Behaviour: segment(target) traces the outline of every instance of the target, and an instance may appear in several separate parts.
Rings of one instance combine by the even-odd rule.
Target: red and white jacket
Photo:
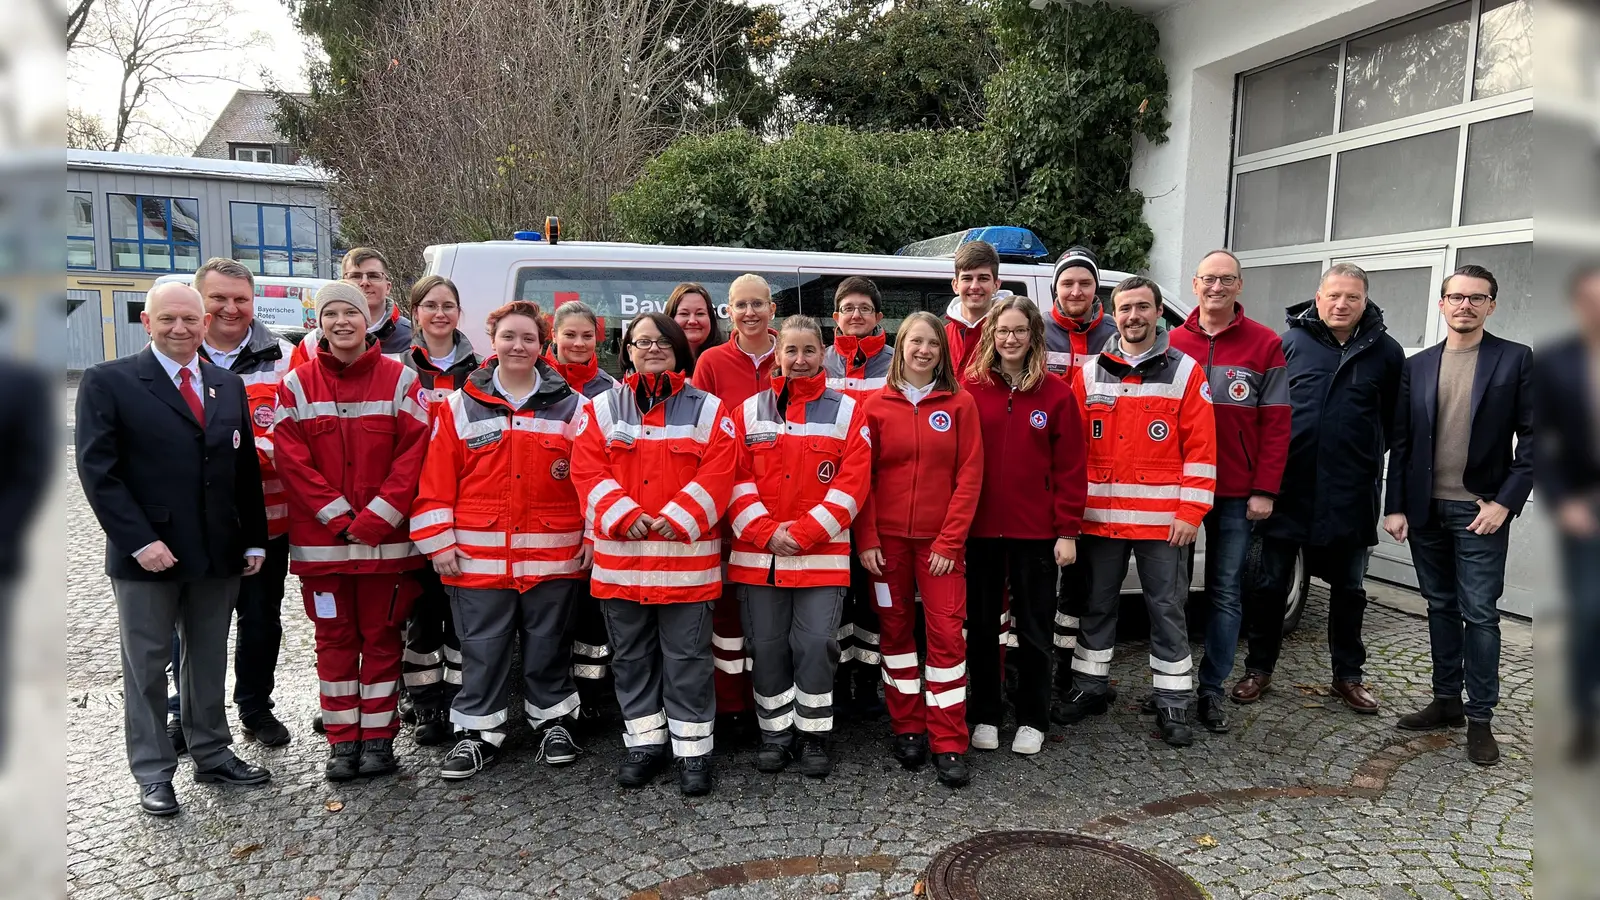
[[[718,398],[687,384],[682,374],[641,375],[634,372],[618,386],[593,399],[589,424],[580,430],[573,455],[573,478],[584,503],[585,523],[593,538],[595,552],[591,591],[594,597],[623,599],[643,603],[714,601],[722,592],[720,523],[732,491],[737,460],[736,425]],[[653,531],[640,540],[628,540],[627,533],[643,515],[667,519],[680,537],[672,541]],[[641,404],[647,398],[652,405],[641,414]]]
[[[859,403],[885,386],[893,352],[887,345],[887,335],[879,333],[860,338],[839,333],[824,357],[824,367],[827,377],[827,387],[850,396]]]
[[[366,351],[348,366],[324,349],[284,377],[278,389],[278,412],[272,435],[276,468],[290,497],[289,528],[291,572],[302,576],[389,573],[417,569],[424,562],[407,535],[405,511],[411,507],[427,447],[428,415],[415,372],[383,354],[380,345],[370,338]]]
[[[933,539],[932,551],[952,560],[963,560],[965,543],[978,505],[984,478],[982,423],[977,405],[969,391],[946,392],[935,389],[914,406],[895,385],[869,396],[863,406],[872,437],[873,486],[855,526],[857,553],[881,547],[879,533],[919,540]]]
[[[1084,365],[1094,360],[1105,343],[1116,334],[1114,322],[1107,317],[1101,302],[1097,297],[1083,321],[1068,317],[1053,303],[1049,308],[1049,313],[1045,320],[1046,360],[1047,369],[1071,385],[1079,376]]]
[[[557,360],[553,352],[545,354],[544,359],[567,383],[573,389],[591,400],[616,386],[619,382],[612,375],[599,367],[597,358],[593,356],[587,364],[564,363]]]
[[[432,558],[452,548],[463,554],[460,576],[441,576],[442,583],[465,588],[526,590],[545,580],[584,577],[580,566],[584,537],[583,518],[571,470],[572,445],[588,419],[588,402],[541,359],[537,364],[539,383],[534,394],[517,409],[494,389],[493,379],[499,361],[491,359],[436,408],[433,432],[415,501],[410,507],[410,535],[420,550]]]
[[[278,411],[277,389],[283,378],[289,371],[293,347],[258,321],[252,321],[243,347],[231,362],[230,369],[244,381],[253,434],[261,469],[269,538],[279,538],[288,532],[288,500],[283,483],[274,470],[272,431]]]
[[[1085,534],[1132,540],[1167,540],[1176,519],[1198,527],[1213,504],[1216,485],[1216,431],[1209,386],[1198,362],[1170,346],[1166,330],[1161,330],[1152,354],[1131,367],[1120,350],[1120,339],[1113,335],[1097,359],[1085,365],[1073,388],[1082,407],[1088,438],[1088,495],[1083,528]]]
[[[741,447],[739,472],[728,513],[732,517],[733,551],[729,560],[729,580],[735,583],[796,588],[848,586],[850,575],[850,526],[865,501],[871,477],[871,435],[861,406],[848,396],[826,388],[823,373],[800,379],[772,378],[772,388],[747,399],[735,424]],[[767,545],[779,526],[786,523],[801,552],[790,557],[775,556]]]

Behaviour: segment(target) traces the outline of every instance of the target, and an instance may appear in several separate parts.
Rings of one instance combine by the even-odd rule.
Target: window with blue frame
[[[110,193],[108,197],[112,266],[115,271],[194,272],[200,264],[200,247],[197,200],[192,198],[174,198]]]
[[[92,196],[90,192],[69,191],[69,217],[66,224],[67,244],[67,267],[73,269],[94,269],[96,265]]]
[[[230,206],[233,257],[256,274],[313,277],[317,277],[317,246],[318,228],[315,208],[295,206],[234,202]]]

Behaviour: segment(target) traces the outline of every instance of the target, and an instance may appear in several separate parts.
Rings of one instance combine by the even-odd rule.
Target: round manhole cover
[[[1203,900],[1205,895],[1181,872],[1161,860],[1125,845],[1067,833],[1040,831],[1003,831],[982,834],[943,850],[930,864],[927,882],[929,900],[1192,900]]]

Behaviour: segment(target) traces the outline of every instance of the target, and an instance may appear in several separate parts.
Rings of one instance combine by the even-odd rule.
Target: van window
[[[921,310],[931,312],[942,319],[954,295],[947,277],[925,276],[869,276],[882,295],[883,329],[892,338],[904,318],[911,312]],[[818,317],[831,341],[833,328],[834,294],[839,284],[848,275],[801,272],[801,304],[808,314]],[[1019,281],[1002,282],[1001,288],[1022,296],[1028,296],[1027,284]]]
[[[619,351],[623,326],[634,317],[645,312],[663,312],[674,289],[682,282],[697,282],[709,289],[723,335],[728,335],[727,289],[742,270],[714,270],[621,268],[527,267],[516,270],[515,298],[537,303],[547,314],[563,303],[578,299],[593,308],[603,321],[603,335],[599,346],[600,366],[615,375],[620,372]],[[772,287],[777,306],[774,327],[785,317],[802,311],[798,279],[794,272],[759,271]]]

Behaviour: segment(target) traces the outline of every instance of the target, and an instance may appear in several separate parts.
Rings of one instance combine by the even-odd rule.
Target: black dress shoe
[[[710,792],[712,784],[712,766],[709,755],[683,758],[679,764],[679,786],[681,794],[685,796],[704,796]]]
[[[938,781],[952,788],[966,786],[971,780],[970,770],[962,754],[952,752],[936,754],[934,759]]]
[[[643,787],[651,782],[667,761],[669,755],[663,750],[656,752],[636,748],[629,751],[619,767],[617,777],[619,785],[629,788]]]
[[[1164,708],[1158,708],[1156,719],[1157,729],[1154,735],[1172,747],[1187,747],[1193,744],[1193,732],[1187,721],[1187,710],[1182,708]]]
[[[1057,724],[1066,725],[1075,724],[1090,716],[1105,714],[1116,700],[1116,691],[1110,690],[1104,693],[1091,695],[1079,690],[1073,690],[1061,700],[1054,704],[1050,712],[1050,719]]]
[[[358,775],[359,769],[361,744],[357,741],[347,741],[331,744],[330,753],[325,765],[325,779],[331,782],[339,782],[352,780]]]
[[[831,774],[833,762],[827,750],[826,737],[807,735],[801,738],[798,760],[802,774],[812,778],[824,778]]]
[[[187,751],[187,745],[181,721],[174,718],[169,720],[166,730],[170,741],[171,741],[176,755],[183,756]]]
[[[897,734],[893,742],[893,756],[904,768],[912,770],[918,769],[927,762],[929,748],[926,734],[921,733]]]
[[[168,781],[142,785],[140,789],[140,805],[143,812],[155,817],[165,817],[174,815],[180,812],[180,806],[176,798],[172,783]]]
[[[358,771],[359,776],[371,777],[392,774],[399,769],[393,750],[393,740],[387,738],[362,740]]]
[[[201,783],[209,782],[239,785],[253,785],[263,783],[270,779],[271,774],[267,769],[249,764],[235,756],[213,768],[195,771],[194,780]]]
[[[241,720],[242,729],[246,737],[250,737],[266,747],[279,747],[287,745],[292,738],[286,726],[270,712],[265,712],[246,721]]]
[[[1198,702],[1198,717],[1200,724],[1212,733],[1225,734],[1229,732],[1230,726],[1221,696],[1201,695]]]

